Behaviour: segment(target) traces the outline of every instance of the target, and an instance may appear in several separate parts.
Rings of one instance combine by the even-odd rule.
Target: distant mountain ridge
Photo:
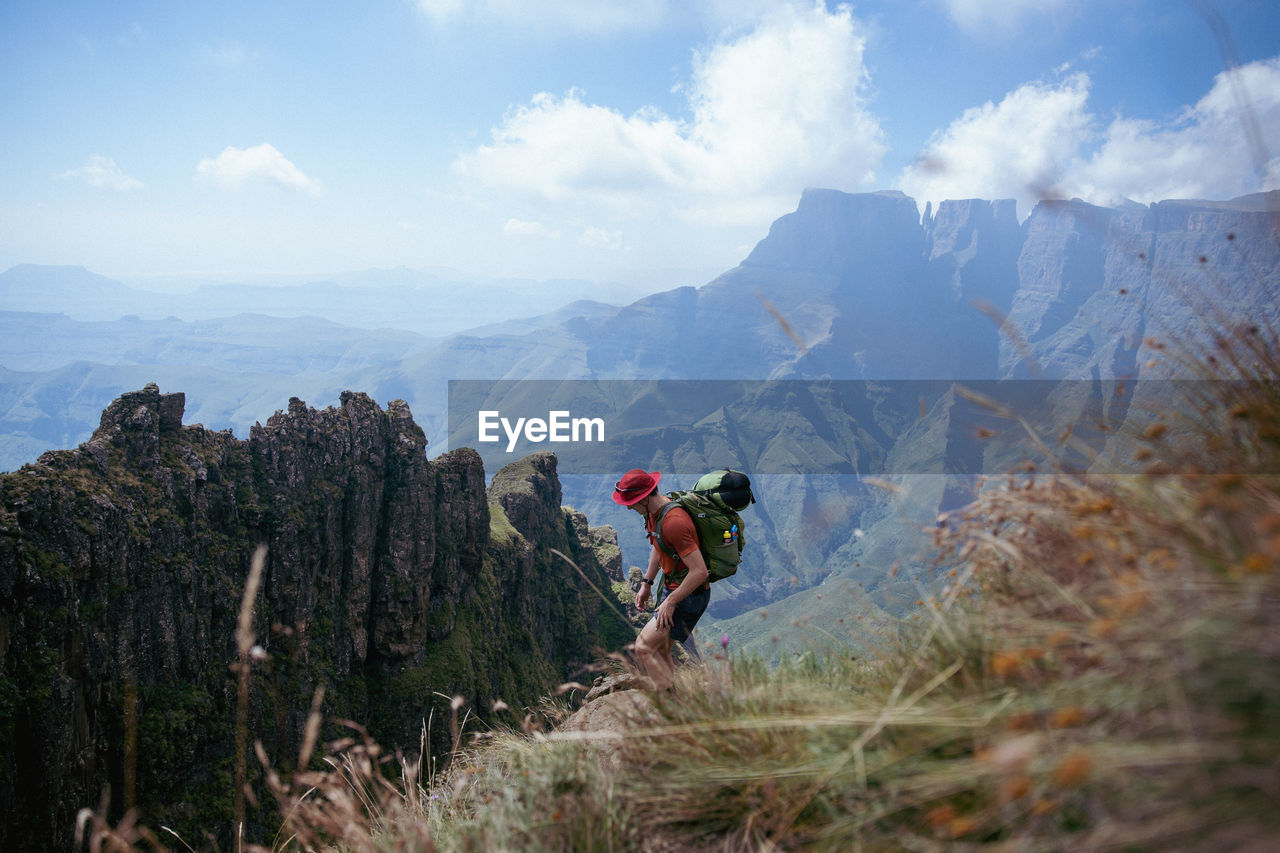
[[[1247,308],[1249,299],[1276,291],[1274,211],[1280,208],[1280,191],[1223,202],[1169,201],[1142,208],[1106,209],[1078,201],[1043,202],[1020,224],[1009,201],[946,201],[922,218],[915,201],[899,193],[849,194],[831,190],[808,190],[794,213],[781,217],[742,263],[701,288],[682,288],[651,295],[600,319],[575,319],[535,336],[498,336],[484,348],[466,335],[417,363],[428,374],[463,350],[469,355],[465,371],[445,370],[451,378],[561,378],[569,373],[610,378],[738,378],[828,374],[836,378],[995,378],[1018,374],[1030,353],[1045,376],[1118,378],[1137,365],[1143,333],[1157,330],[1175,334],[1198,321],[1197,293],[1233,310]],[[1100,343],[1109,337],[1122,349],[1079,360],[1081,341]],[[1029,352],[1020,354],[998,323],[1002,316],[1027,340]],[[1260,319],[1276,317],[1275,303],[1262,301]],[[1116,323],[1114,313],[1123,304],[1126,325]],[[566,363],[557,356],[575,351],[582,357]],[[1236,294],[1216,292],[1222,285],[1235,285]],[[717,335],[731,329],[732,341]]]
[[[438,338],[494,322],[520,319],[573,300],[596,300],[622,297],[630,289],[575,279],[535,280],[450,277],[407,269],[371,270],[302,283],[203,283],[182,292],[129,285],[78,267],[22,264],[0,273],[0,310],[61,314],[83,322],[111,322],[127,316],[149,320],[174,319],[196,322],[244,314],[256,314],[285,318],[315,317],[365,330],[390,328]]]
[[[579,318],[534,335],[460,339],[411,359],[413,375],[487,378],[756,379],[979,380],[1038,378],[1083,382],[1166,378],[1181,369],[1161,348],[1203,340],[1208,326],[1233,318],[1275,328],[1280,310],[1280,248],[1276,223],[1280,192],[1222,202],[1174,201],[1112,210],[1077,201],[1045,201],[1020,223],[1010,202],[974,200],[945,202],[921,217],[914,201],[898,193],[851,194],[811,189],[794,212],[779,219],[743,263],[704,286],[657,293],[602,319]],[[796,477],[759,490],[768,497],[752,508],[752,571],[718,585],[712,613],[725,618],[811,587],[834,571],[883,588],[876,601],[897,610],[918,597],[918,584],[929,580],[904,571],[891,583],[893,564],[908,563],[920,539],[913,529],[965,495],[940,479],[914,478],[898,500],[915,508],[909,514],[886,512],[885,501],[861,485]],[[974,407],[940,400],[922,418],[932,426],[912,434],[939,446],[882,447],[877,451],[909,456],[939,452],[983,455],[962,417]],[[611,513],[604,472],[597,478],[564,477],[570,501],[596,519]],[[1089,426],[1093,392],[1081,386],[1068,388],[1056,414],[1058,426]],[[633,465],[659,467],[676,448],[641,442]],[[746,405],[760,435],[787,411],[784,407]],[[639,530],[627,526],[619,534],[628,561],[642,561],[645,544]],[[1109,413],[1122,419],[1147,407],[1138,405]]]
[[[658,292],[616,309],[592,305],[435,340],[358,347],[358,335],[334,332],[330,340],[308,342],[333,368],[301,372],[288,325],[262,325],[272,345],[257,350],[254,373],[238,377],[230,358],[209,367],[141,363],[124,366],[85,364],[52,372],[9,374],[0,386],[0,428],[13,462],[28,461],[36,448],[71,445],[89,435],[90,415],[123,390],[154,379],[187,391],[200,420],[215,427],[259,421],[296,394],[326,405],[345,388],[358,388],[379,400],[408,400],[434,454],[447,448],[446,383],[453,379],[862,379],[871,381],[1033,378],[1095,380],[1163,378],[1172,367],[1155,346],[1196,341],[1207,321],[1221,315],[1276,325],[1280,290],[1280,247],[1275,226],[1280,192],[1223,201],[1179,200],[1106,209],[1077,200],[1042,202],[1021,222],[1011,201],[957,200],[920,210],[915,200],[896,192],[853,194],[815,188],[804,193],[795,211],[779,218],[741,264],[705,285]],[[834,488],[800,478],[762,493],[774,495],[756,507],[752,557],[762,569],[744,574],[743,589],[718,592],[716,608],[723,617],[820,582],[833,559],[844,570],[861,563],[862,579],[883,578],[906,533],[886,535],[884,508],[858,486]],[[967,408],[939,398],[914,436],[945,442],[953,454],[978,453],[953,415]],[[594,518],[612,518],[606,478],[562,477],[568,501]],[[961,495],[949,487],[920,481],[911,488],[912,501],[924,517]],[[937,447],[878,446],[870,451],[912,459],[938,452]],[[625,556],[641,562],[644,541],[629,527],[620,532]],[[753,412],[758,433],[787,405],[778,400]],[[660,455],[632,460],[636,466],[662,464]],[[850,540],[851,530],[882,532]]]

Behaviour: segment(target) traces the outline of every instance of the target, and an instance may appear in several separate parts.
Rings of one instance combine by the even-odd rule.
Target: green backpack
[[[694,524],[698,539],[700,551],[709,573],[709,581],[714,582],[732,575],[738,570],[744,545],[743,523],[738,511],[755,502],[747,475],[730,469],[721,469],[712,472],[699,479],[692,490],[671,492],[666,495],[671,501],[662,506],[655,521],[654,539],[660,550],[672,557],[678,557],[674,549],[669,547],[662,536],[662,523],[666,513],[677,505],[689,514]]]

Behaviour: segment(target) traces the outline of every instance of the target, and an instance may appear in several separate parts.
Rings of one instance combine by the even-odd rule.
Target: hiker
[[[654,616],[643,628],[635,644],[637,659],[642,669],[658,690],[671,690],[674,667],[672,652],[674,642],[685,643],[710,600],[709,574],[699,547],[698,535],[691,517],[682,507],[674,507],[667,512],[662,523],[663,539],[676,555],[670,555],[658,547],[654,533],[659,510],[671,500],[657,490],[661,472],[647,472],[642,469],[631,469],[617,482],[613,494],[614,501],[641,514],[653,545],[634,605],[642,611],[647,607],[658,571],[662,571],[665,596],[655,611]]]

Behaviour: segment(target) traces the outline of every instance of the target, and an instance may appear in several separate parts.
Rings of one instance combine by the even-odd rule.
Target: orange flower
[[[1001,801],[1006,803],[1023,798],[1031,791],[1032,781],[1027,775],[1016,775],[1003,780],[999,787],[998,794]]]
[[[1037,718],[1035,714],[1030,712],[1021,712],[1015,714],[1010,717],[1006,724],[1006,729],[1012,731],[1023,731],[1031,728],[1035,723]]]
[[[945,803],[934,808],[927,813],[926,820],[931,827],[938,828],[948,824],[955,818],[955,807],[949,803]]]
[[[1105,638],[1115,631],[1118,622],[1115,619],[1104,618],[1093,621],[1090,626],[1090,631],[1100,638]]]
[[[1092,770],[1093,762],[1089,754],[1083,750],[1078,750],[1066,756],[1053,771],[1052,777],[1054,782],[1065,787],[1072,787],[1078,785],[1087,779]]]
[[[1270,567],[1270,562],[1265,555],[1254,552],[1247,555],[1241,563],[1241,567],[1245,572],[1252,573],[1262,573],[1267,571]]]
[[[1116,601],[1115,609],[1117,613],[1125,615],[1131,615],[1141,610],[1148,603],[1148,597],[1144,592],[1138,591],[1133,591],[1119,597]]]
[[[1018,670],[1020,662],[1020,656],[1015,652],[998,652],[993,656],[991,665],[994,673],[999,677],[1003,678],[1008,677],[1013,674]]]
[[[1080,707],[1071,706],[1055,710],[1050,717],[1049,723],[1052,728],[1066,728],[1078,726],[1084,723],[1086,716],[1085,712]]]

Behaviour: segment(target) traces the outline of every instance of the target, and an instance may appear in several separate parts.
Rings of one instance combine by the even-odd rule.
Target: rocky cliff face
[[[416,750],[424,721],[435,715],[434,748],[446,748],[449,699],[458,694],[484,716],[499,697],[518,709],[577,672],[599,648],[616,648],[631,637],[583,580],[609,587],[595,550],[609,555],[610,530],[589,528],[581,515],[561,508],[554,456],[534,456],[499,471],[488,490],[479,457],[464,449],[428,461],[424,437],[402,401],[384,410],[363,394],[345,393],[338,407],[317,412],[296,398],[244,440],[182,423],[184,397],[149,386],[112,402],[90,441],[76,450],[46,453],[39,462],[0,478],[0,700],[0,849],[65,849],[79,808],[96,805],[108,787],[115,812],[137,805],[148,822],[174,827],[193,843],[229,835],[233,761],[235,620],[252,553],[258,542],[269,546],[266,571],[255,612],[255,632],[263,653],[253,667],[250,738],[261,740],[276,765],[289,768],[314,690],[324,685],[326,714],[363,723],[386,746]],[[551,549],[574,559],[577,571]]]
[[[633,353],[618,343],[662,341],[663,352],[643,355],[656,377],[705,379],[821,377],[876,380],[1013,379],[1129,380],[1165,377],[1174,359],[1153,357],[1150,343],[1182,345],[1241,320],[1272,329],[1280,325],[1280,192],[1222,202],[1176,201],[1104,209],[1078,201],[1045,201],[1020,224],[1011,201],[947,200],[919,217],[914,200],[896,193],[851,194],[810,189],[794,212],[780,218],[742,264],[697,291],[660,294],[592,327],[580,341],[596,376],[635,376]],[[872,585],[896,559],[822,549],[806,561],[801,547],[849,540],[855,528],[868,533],[865,543],[888,542],[881,554],[910,547],[875,526],[875,496],[826,499],[811,478],[803,478],[803,495],[791,484],[760,483],[750,517],[748,569],[716,589],[711,614],[723,618],[774,601],[822,574],[805,568],[872,566],[857,578]],[[975,434],[972,406],[940,405],[919,429],[877,449],[895,459],[940,455],[939,469],[972,470],[964,459],[986,453]],[[753,400],[748,415],[758,426],[756,436],[793,414],[834,436],[839,430],[790,401],[773,408]],[[746,441],[751,425],[737,422],[732,438],[748,473],[762,474],[777,443]],[[794,428],[785,436],[798,453],[830,450],[859,471],[867,442],[797,441]],[[922,519],[966,499],[967,491],[947,488],[919,497]],[[592,514],[608,512],[606,492],[588,482],[579,493],[568,477],[571,500]],[[1063,426],[1092,405],[1083,382],[1055,412]],[[638,530],[621,529],[627,561],[641,563],[646,545]],[[678,444],[665,434],[636,459],[659,461]],[[689,437],[689,446],[712,446],[715,422],[709,417]],[[677,321],[692,326],[679,343],[663,339]],[[526,348],[551,347],[555,334],[518,342]],[[1108,412],[1114,424],[1124,421],[1126,407],[1117,401]],[[1074,427],[1093,426],[1097,420],[1083,417]],[[840,506],[834,514],[813,509],[823,505]],[[726,463],[707,457],[707,470]]]
[[[1274,324],[1280,314],[1275,296],[1280,289],[1280,227],[1275,212],[1280,206],[1280,191],[1223,202],[1167,201],[1145,207],[1133,205],[1120,209],[1099,208],[1077,200],[1041,203],[1025,223],[1026,236],[1018,261],[1018,288],[1008,316],[1028,345],[1022,350],[1007,338],[1001,342],[1000,375],[1024,377],[1035,373],[1052,378],[1147,378],[1147,338],[1184,344],[1211,328],[1246,319],[1261,325]]]

